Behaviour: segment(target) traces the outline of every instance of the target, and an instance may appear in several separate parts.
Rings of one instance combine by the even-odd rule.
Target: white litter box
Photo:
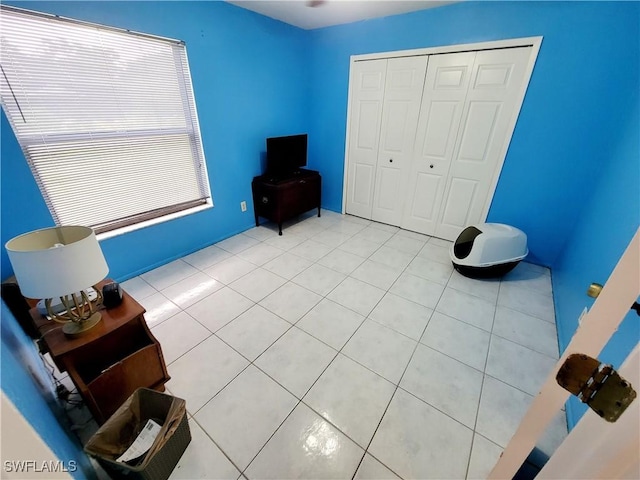
[[[509,225],[494,223],[485,223],[467,227],[462,231],[450,249],[450,255],[454,268],[462,275],[473,278],[483,278],[498,277],[504,275],[513,269],[528,253],[526,233]]]

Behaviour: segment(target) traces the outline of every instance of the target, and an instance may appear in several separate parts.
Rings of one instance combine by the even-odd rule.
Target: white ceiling
[[[229,3],[307,30],[348,23],[368,19],[394,15],[436,7],[453,3],[453,1],[415,0],[322,0],[318,1],[298,0],[282,0],[278,1],[264,0],[228,0]],[[310,4],[319,4],[313,8]]]

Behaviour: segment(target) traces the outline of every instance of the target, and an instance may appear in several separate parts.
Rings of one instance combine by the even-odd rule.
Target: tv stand
[[[256,226],[259,226],[259,216],[278,223],[279,235],[282,235],[282,226],[283,222],[314,208],[318,208],[318,217],[321,216],[320,208],[321,202],[321,177],[318,171],[301,169],[281,178],[274,178],[269,175],[254,177],[252,184],[253,201]]]

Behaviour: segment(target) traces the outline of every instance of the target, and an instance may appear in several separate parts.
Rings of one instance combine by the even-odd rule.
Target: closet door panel
[[[376,191],[374,209],[378,214],[378,218],[380,217],[379,212],[393,212],[397,205],[397,200],[396,193],[401,187],[401,181],[399,169],[394,168],[389,168],[383,165],[378,168],[377,171],[378,180],[376,186]]]
[[[431,222],[435,222],[438,212],[434,209],[438,203],[436,200],[437,191],[442,191],[442,176],[438,174],[433,174],[418,172],[414,182],[416,186],[410,195],[410,202],[409,209],[413,218],[424,221]],[[419,231],[419,228],[414,227],[410,229]],[[408,228],[404,224],[402,228]]]
[[[468,225],[472,205],[477,200],[478,182],[472,179],[460,178],[453,178],[447,193],[448,195],[444,203],[441,224],[448,225]]]
[[[373,180],[375,175],[374,166],[363,164],[355,166],[353,175],[354,179],[352,190],[352,196],[351,200],[354,205],[360,205],[365,208],[371,204]],[[352,207],[351,213],[355,214]]]
[[[387,59],[355,62],[351,69],[351,84],[350,127],[348,153],[349,161],[347,179],[347,188],[346,211],[351,214],[367,218],[371,218],[375,177],[375,171],[377,162],[386,74]]]
[[[481,168],[485,166],[489,163],[487,156],[494,136],[496,127],[499,119],[502,106],[501,102],[486,102],[473,101],[469,102],[466,120],[462,131],[459,155],[457,159],[459,163],[466,162],[470,168]]]
[[[388,60],[385,87],[379,151],[378,152],[373,205],[371,219],[377,221],[397,226],[401,225],[404,200],[404,187],[408,180],[412,152],[416,131],[427,62],[427,57],[416,57],[394,58]]]
[[[401,227],[426,234],[434,235],[440,215],[440,209],[460,124],[476,52],[465,52],[430,56],[427,70],[413,155],[405,191],[406,200]]]
[[[513,118],[518,115],[518,102],[526,67],[530,53],[530,47],[482,51],[477,52],[467,95],[462,114],[462,118],[444,196],[444,204],[435,234],[439,237],[454,240],[467,225],[483,221],[482,215],[498,177],[506,141],[510,138]]]
[[[354,150],[362,155],[363,160],[365,160],[377,149],[378,141],[378,135],[380,124],[381,106],[380,102],[374,101],[361,101],[356,114],[358,120],[355,141]]]

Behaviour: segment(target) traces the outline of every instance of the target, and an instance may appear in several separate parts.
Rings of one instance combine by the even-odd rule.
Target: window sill
[[[153,219],[144,221],[136,224],[123,227],[99,234],[96,235],[98,241],[100,241],[115,237],[154,225],[203,211],[214,207],[210,198],[206,204],[170,214]]]

